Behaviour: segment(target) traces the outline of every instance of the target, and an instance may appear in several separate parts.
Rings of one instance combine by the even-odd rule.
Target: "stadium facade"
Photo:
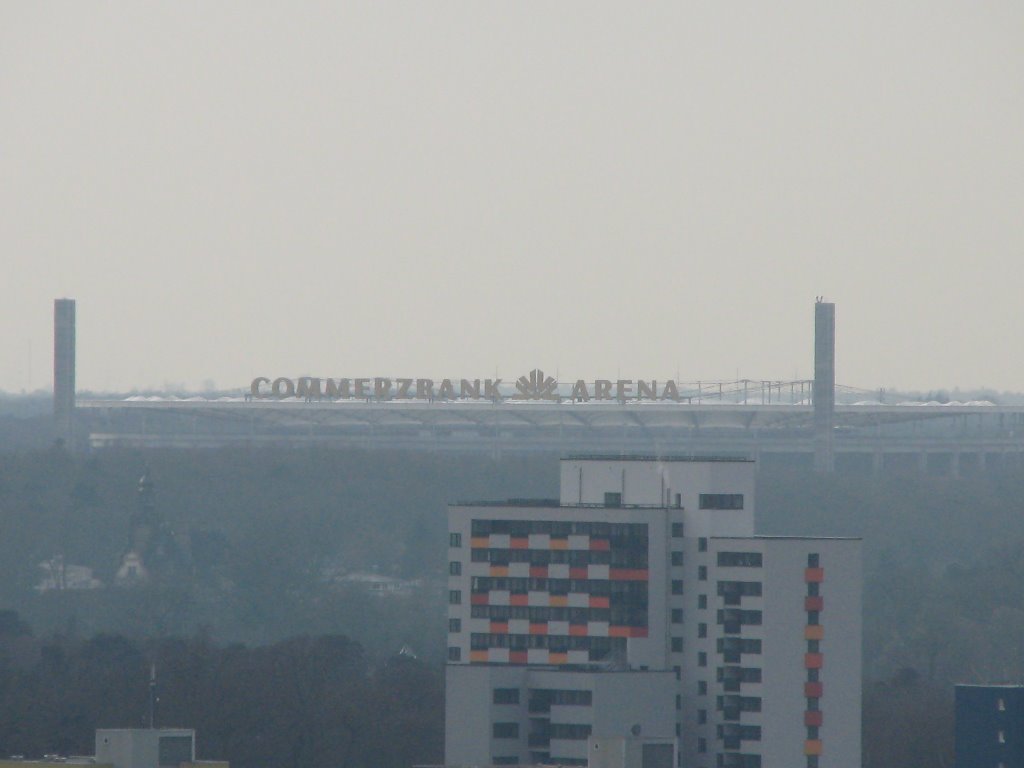
[[[886,402],[881,395],[835,384],[835,307],[823,301],[815,304],[815,379],[787,381],[683,381],[643,377],[560,381],[538,369],[510,378],[256,376],[244,389],[218,397],[134,396],[122,399],[76,397],[74,389],[74,301],[58,300],[55,305],[54,413],[59,433],[78,447],[198,447],[236,444],[289,446],[318,444],[372,448],[485,451],[495,454],[519,451],[743,455],[768,465],[778,462],[816,467],[820,471],[857,469],[863,471],[904,470],[955,475],[1002,467],[1020,467],[1024,457],[1024,406],[1004,406],[986,402]]]

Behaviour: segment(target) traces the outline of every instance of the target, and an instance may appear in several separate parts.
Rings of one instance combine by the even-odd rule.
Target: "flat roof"
[[[728,462],[755,463],[754,459],[743,456],[710,455],[706,456],[696,455],[648,455],[574,454],[562,457],[561,461],[633,461],[656,462],[690,462],[694,463],[711,462]]]
[[[849,541],[862,541],[864,537],[840,536],[812,536],[790,535],[755,535],[753,536],[712,536],[708,538],[716,540],[802,540],[815,541],[826,540]]]
[[[506,500],[482,500],[460,501],[449,504],[450,507],[488,507],[554,509],[602,509],[606,510],[627,509],[685,509],[682,507],[676,507],[672,505],[654,504],[622,504],[611,506],[602,503],[580,504],[582,503],[563,504],[557,499],[510,499]]]

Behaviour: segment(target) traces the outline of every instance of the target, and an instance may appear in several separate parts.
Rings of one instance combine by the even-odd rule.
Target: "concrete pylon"
[[[832,473],[835,467],[833,442],[834,436],[835,404],[835,304],[818,299],[815,306],[814,374],[813,393],[814,421],[814,463],[816,472]]]
[[[76,305],[74,299],[55,299],[54,304],[54,355],[53,406],[54,422],[57,434],[70,448],[73,439],[76,383],[75,385],[76,313]]]

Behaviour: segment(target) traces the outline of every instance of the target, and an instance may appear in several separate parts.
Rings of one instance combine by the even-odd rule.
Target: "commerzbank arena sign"
[[[503,383],[502,379],[443,379],[437,380],[422,378],[328,378],[300,377],[295,379],[258,377],[251,381],[250,396],[255,399],[351,400],[384,401],[488,400],[494,402],[506,400],[521,401],[660,401],[679,402],[690,398],[680,395],[675,381],[604,379],[561,384],[538,368],[514,381],[514,387]]]

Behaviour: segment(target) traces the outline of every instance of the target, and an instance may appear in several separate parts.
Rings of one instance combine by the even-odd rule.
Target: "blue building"
[[[955,768],[1024,768],[1024,685],[961,685],[955,687]]]

